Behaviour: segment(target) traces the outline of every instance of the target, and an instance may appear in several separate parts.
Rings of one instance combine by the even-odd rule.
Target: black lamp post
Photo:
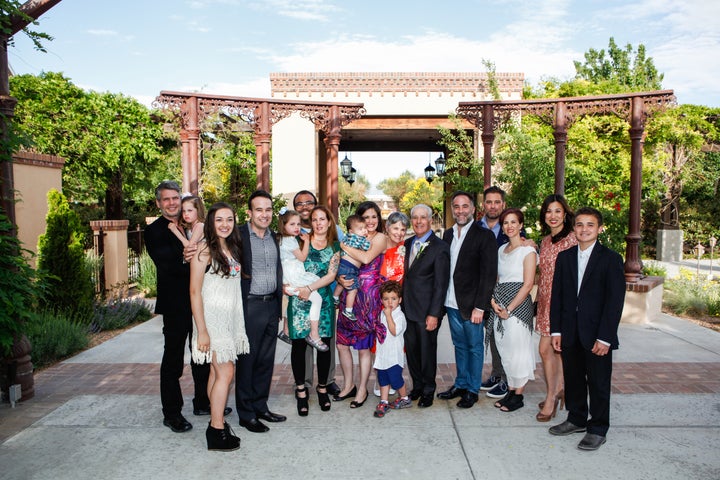
[[[439,157],[435,160],[435,167],[437,171],[437,175],[440,177],[444,176],[446,172],[445,167],[446,169],[446,161],[443,155],[443,153],[441,153]]]
[[[430,165],[430,162],[427,167],[425,167],[424,171],[425,179],[426,179],[428,183],[432,183],[433,180],[435,176],[436,169]]]
[[[346,152],[344,159],[340,162],[340,168],[342,177],[348,180],[351,174],[353,169],[351,160],[348,157]],[[354,182],[354,177],[353,180]]]

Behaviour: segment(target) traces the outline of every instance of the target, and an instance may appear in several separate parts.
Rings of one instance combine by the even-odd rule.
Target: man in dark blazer
[[[156,267],[157,275],[157,296],[154,312],[163,316],[164,350],[160,370],[160,385],[162,409],[164,417],[163,423],[175,432],[189,431],[193,427],[182,415],[183,398],[179,380],[183,373],[185,349],[192,332],[192,317],[189,290],[190,275],[189,264],[183,261],[183,243],[167,228],[170,223],[178,223],[181,211],[181,201],[180,188],[176,182],[164,181],[155,189],[156,203],[162,215],[144,230],[144,239],[146,248]],[[210,370],[210,364],[199,365],[191,362],[191,368],[195,389],[193,403],[195,415],[210,415],[209,399],[207,393],[207,386]]]
[[[267,404],[273,371],[278,327],[281,314],[282,290],[282,270],[278,245],[275,234],[269,229],[273,216],[272,196],[267,191],[257,190],[250,195],[248,203],[248,223],[238,226],[242,239],[242,273],[241,282],[246,333],[248,337],[250,349],[249,353],[238,356],[236,364],[236,381],[235,386],[236,404],[240,425],[253,433],[262,433],[270,429],[259,420],[270,422],[284,422],[286,417],[270,411]]]
[[[414,386],[409,396],[414,400],[419,399],[418,406],[427,407],[432,405],[436,387],[437,353],[437,337],[444,311],[444,302],[448,286],[450,262],[448,245],[435,235],[431,229],[432,211],[427,205],[419,204],[411,209],[411,221],[415,235],[405,241],[405,268],[403,284],[403,308],[407,321],[407,327],[404,336],[408,367]]]
[[[580,450],[597,450],[606,440],[609,422],[612,364],[612,350],[618,348],[618,328],[624,304],[625,286],[623,263],[620,255],[597,242],[603,223],[601,212],[586,206],[576,211],[574,229],[578,245],[560,253],[557,258],[552,291],[550,320],[552,346],[562,355],[565,389],[565,401],[569,413],[566,421],[549,429],[552,435],[567,435],[578,432],[588,431],[578,445]],[[590,400],[588,409],[588,393]]]
[[[498,249],[495,237],[491,231],[481,227],[474,221],[475,211],[475,195],[457,190],[451,197],[451,207],[455,225],[444,233],[443,240],[450,246],[450,279],[445,303],[453,344],[455,349],[456,371],[456,378],[452,387],[448,390],[438,394],[438,398],[447,400],[462,397],[456,405],[461,408],[471,408],[478,400],[478,393],[481,387],[484,356],[484,329],[483,322],[484,312],[490,309],[490,301],[497,278]]]

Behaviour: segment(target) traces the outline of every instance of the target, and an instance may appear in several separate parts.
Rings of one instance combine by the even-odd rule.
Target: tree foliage
[[[18,18],[30,25],[37,26],[38,22],[30,17],[21,10],[22,3],[18,0],[0,0],[0,33],[5,37],[9,37],[8,46],[14,46],[13,38],[10,36],[12,32],[12,22],[13,18]],[[21,29],[33,43],[35,49],[46,53],[43,41],[53,41],[52,37],[46,33],[37,31],[29,27]]]
[[[400,211],[410,214],[409,213],[412,207],[418,204],[425,204],[431,207],[435,216],[439,215],[443,210],[443,188],[441,182],[428,183],[424,178],[417,178],[408,182],[408,189],[406,193],[402,198],[398,206]]]
[[[447,153],[446,162],[446,174],[442,180],[458,189],[474,193],[482,192],[484,184],[483,168],[475,154],[473,136],[464,129],[459,118],[451,114],[450,119],[456,128],[450,129],[440,126],[437,127],[442,139],[438,143],[444,147]]]
[[[385,179],[378,183],[378,189],[392,198],[395,205],[400,205],[401,200],[407,192],[409,187],[409,182],[413,181],[417,178],[411,171],[406,170],[397,177]]]
[[[89,320],[93,307],[94,293],[90,273],[85,265],[85,255],[83,245],[83,227],[77,214],[71,210],[67,200],[63,194],[54,189],[48,192],[48,213],[46,219],[47,231],[38,238],[38,269],[53,276],[45,303],[47,307],[68,313],[77,318],[85,318]]]
[[[371,186],[370,182],[363,174],[357,174],[356,180],[352,185],[343,179],[338,180],[338,203],[339,203],[337,223],[343,228],[347,217],[355,212],[357,205],[366,200],[366,195]]]
[[[152,173],[158,166],[162,147],[171,148],[175,144],[164,137],[161,125],[142,104],[121,94],[90,92],[82,90],[61,74],[49,72],[38,75],[19,75],[11,78],[11,94],[18,99],[14,120],[16,128],[25,138],[27,146],[39,152],[65,157],[66,162],[63,172],[63,190],[72,201],[106,205],[106,219],[123,218],[123,197],[147,196],[154,188]]]

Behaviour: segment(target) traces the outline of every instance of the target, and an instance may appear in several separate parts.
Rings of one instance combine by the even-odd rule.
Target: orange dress
[[[402,283],[404,272],[405,250],[405,246],[401,243],[393,247],[386,250],[380,272],[381,276],[388,280],[394,280]]]
[[[559,253],[577,244],[577,240],[573,231],[566,236],[554,244],[550,235],[544,237],[540,245],[539,266],[540,272],[537,296],[537,310],[535,331],[542,336],[550,336],[550,305],[554,272],[556,260]]]

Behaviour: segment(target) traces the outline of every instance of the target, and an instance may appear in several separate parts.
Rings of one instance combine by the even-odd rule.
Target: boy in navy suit
[[[602,231],[603,221],[601,213],[593,208],[585,207],[576,211],[574,230],[579,244],[558,254],[553,283],[550,322],[553,348],[561,353],[564,371],[565,399],[569,413],[566,421],[549,429],[552,435],[567,435],[578,432],[588,431],[578,445],[580,450],[597,450],[606,440],[606,434],[609,427],[609,417],[612,365],[612,350],[619,348],[617,332],[624,304],[625,286],[623,263],[620,255],[597,242],[598,235]]]

